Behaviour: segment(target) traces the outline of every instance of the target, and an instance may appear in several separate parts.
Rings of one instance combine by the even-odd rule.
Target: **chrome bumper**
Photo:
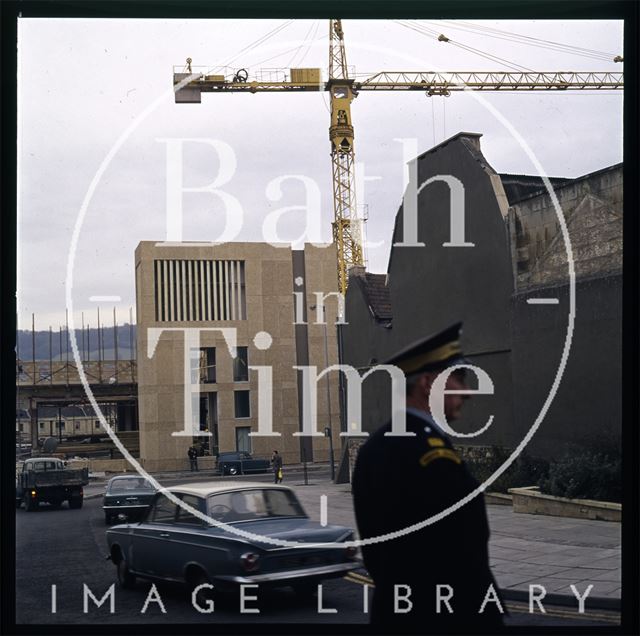
[[[126,504],[122,505],[108,506],[103,505],[103,510],[120,510],[134,508],[148,508],[151,504]]]
[[[338,575],[361,568],[362,564],[359,560],[354,562],[335,564],[324,566],[290,570],[270,573],[244,576],[219,576],[215,577],[217,580],[241,584],[281,582],[311,577],[325,577],[333,575]]]

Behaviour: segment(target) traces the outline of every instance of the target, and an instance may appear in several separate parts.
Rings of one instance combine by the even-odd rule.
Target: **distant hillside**
[[[62,344],[59,331],[52,331],[50,340],[48,331],[35,331],[35,360],[42,360],[66,360],[68,350],[69,359],[73,358],[72,350],[68,335],[64,330],[62,334]],[[100,357],[98,351],[99,336],[97,328],[84,329],[84,337],[81,329],[76,330],[75,336],[82,359],[96,360]],[[118,360],[132,359],[136,341],[136,326],[127,324],[117,326]],[[27,361],[33,359],[32,348],[33,339],[31,331],[17,330],[17,355],[23,360]],[[101,359],[110,360],[115,359],[115,340],[113,327],[104,327],[102,331],[101,349],[104,353]],[[50,354],[50,343],[51,341],[51,357]]]

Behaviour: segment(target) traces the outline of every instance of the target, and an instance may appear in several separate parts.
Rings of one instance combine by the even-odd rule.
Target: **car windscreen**
[[[209,497],[207,504],[208,515],[217,520],[225,522],[246,521],[278,517],[306,517],[304,510],[293,492],[283,489],[250,489],[238,491],[220,493]]]
[[[40,461],[36,462],[33,462],[26,464],[26,470],[40,471],[51,470],[61,470],[63,467],[61,463],[53,461]]]
[[[114,493],[131,491],[136,490],[149,490],[149,492],[153,492],[153,487],[146,479],[137,477],[132,477],[128,478],[123,478],[112,481],[108,489],[108,493]]]

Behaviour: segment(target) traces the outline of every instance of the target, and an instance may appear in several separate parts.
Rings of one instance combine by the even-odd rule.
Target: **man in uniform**
[[[444,397],[444,413],[448,423],[458,418],[466,395],[446,392],[466,390],[465,370],[449,368],[466,363],[459,345],[461,322],[443,331],[411,345],[385,362],[403,369],[406,379],[406,431],[414,436],[390,437],[391,423],[381,426],[359,450],[352,482],[355,512],[361,539],[377,537],[420,523],[456,504],[478,486],[442,429],[431,414],[430,395],[433,383],[440,373],[448,373]],[[428,634],[461,630],[495,632],[501,628],[504,605],[489,567],[488,545],[489,531],[483,495],[479,494],[462,506],[421,529],[363,546],[363,559],[375,585],[371,609],[371,624],[378,630],[397,632],[406,631]]]

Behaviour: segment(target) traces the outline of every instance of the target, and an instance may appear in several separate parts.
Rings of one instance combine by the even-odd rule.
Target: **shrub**
[[[516,459],[510,467],[503,473],[488,487],[488,491],[501,492],[507,492],[509,488],[535,485],[548,474],[549,464],[546,460],[532,457],[523,451]],[[478,481],[483,482],[495,472],[508,458],[512,450],[494,446],[487,450],[482,454],[477,452],[473,453],[463,452],[465,461],[469,469]]]
[[[620,448],[615,440],[608,442],[587,440],[588,447],[572,446],[559,459],[552,462],[522,452],[510,467],[488,487],[488,491],[507,492],[509,488],[538,485],[542,493],[561,497],[587,499],[615,502],[621,502],[622,497]],[[470,471],[478,481],[483,482],[495,472],[508,458],[512,450],[494,446],[490,448],[486,447],[460,447],[459,449]]]
[[[622,496],[621,476],[622,474],[620,454],[610,449],[603,451],[597,451],[589,449],[573,449],[551,465],[547,476],[538,481],[541,492],[555,496],[616,502],[621,502]]]

